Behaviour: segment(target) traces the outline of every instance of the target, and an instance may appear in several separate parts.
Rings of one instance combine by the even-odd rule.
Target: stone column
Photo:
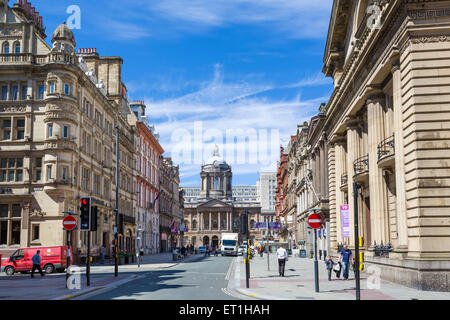
[[[356,117],[349,117],[346,124],[347,126],[347,168],[348,178],[349,212],[350,234],[350,238],[345,240],[353,247],[354,241],[354,228],[352,227],[354,224],[354,214],[355,206],[353,192],[353,183],[354,169],[353,164],[356,159],[360,157],[360,143],[359,130],[358,128],[359,124],[362,120]]]
[[[212,214],[213,213],[209,212],[209,229],[211,232],[212,228]]]
[[[341,178],[346,172],[345,166],[346,168],[345,162],[347,161],[345,151],[345,145],[346,141],[344,137],[342,137],[334,142],[335,158],[335,191],[336,193],[335,198],[336,222],[336,249],[337,247],[337,243],[343,243],[342,232],[341,209],[341,205],[347,204],[344,198],[344,193],[340,190],[341,184]],[[333,187],[330,184],[330,194]],[[333,239],[331,245],[334,249]],[[348,185],[349,189],[351,187]]]
[[[403,110],[401,98],[401,74],[399,62],[392,67],[393,82],[393,99],[394,121],[395,165],[396,193],[397,231],[398,229],[398,247],[394,250],[402,252],[407,252],[408,248],[408,234],[407,219],[405,170],[404,146],[403,129]]]
[[[197,231],[200,231],[201,229],[200,213],[197,211]]]
[[[386,209],[386,192],[382,169],[378,167],[378,146],[384,139],[384,117],[383,105],[385,101],[385,96],[382,92],[378,92],[369,97],[367,101],[368,120],[368,138],[369,160],[369,183],[370,205],[372,241],[376,241],[378,246],[382,240],[385,245],[388,238],[386,227],[385,215]]]
[[[226,212],[226,217],[227,221],[226,228],[227,231],[230,230],[229,225],[230,227],[229,222],[229,212]]]
[[[221,228],[221,212],[218,212],[218,229],[220,232]]]

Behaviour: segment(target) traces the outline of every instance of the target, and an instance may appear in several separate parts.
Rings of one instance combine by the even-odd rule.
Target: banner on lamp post
[[[341,214],[341,219],[342,233],[342,237],[345,238],[349,238],[350,236],[350,230],[349,211],[349,205],[347,204],[340,206]]]

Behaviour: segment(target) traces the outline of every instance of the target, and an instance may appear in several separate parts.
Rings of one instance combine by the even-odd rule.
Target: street
[[[105,293],[88,298],[90,300],[112,300],[121,299],[144,300],[228,300],[236,298],[225,293],[221,288],[227,288],[228,281],[226,279],[233,257],[212,256],[208,257],[201,256],[198,260],[181,264],[174,267],[145,272],[137,279]]]

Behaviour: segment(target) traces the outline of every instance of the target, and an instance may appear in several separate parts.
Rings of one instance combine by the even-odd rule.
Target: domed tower
[[[76,43],[75,38],[71,29],[67,26],[65,22],[56,28],[53,34],[52,43],[53,47],[50,53],[53,61],[70,62],[74,64],[76,55],[75,50]]]
[[[200,197],[209,199],[213,198],[218,199],[232,199],[232,173],[231,168],[221,157],[219,153],[219,149],[217,145],[212,156],[202,168],[201,173],[201,188]]]

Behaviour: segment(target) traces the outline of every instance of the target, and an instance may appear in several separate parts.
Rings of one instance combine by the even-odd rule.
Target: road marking
[[[240,274],[240,267],[241,257],[237,257],[236,261],[235,276],[235,287],[239,288],[241,287]]]
[[[225,288],[222,288],[222,292],[223,292],[228,295],[238,299],[240,300],[244,300],[243,299],[235,295],[234,295]]]
[[[235,262],[236,258],[237,257],[234,257],[230,265],[227,273],[225,279],[226,280],[228,281],[230,278],[234,262]]]

